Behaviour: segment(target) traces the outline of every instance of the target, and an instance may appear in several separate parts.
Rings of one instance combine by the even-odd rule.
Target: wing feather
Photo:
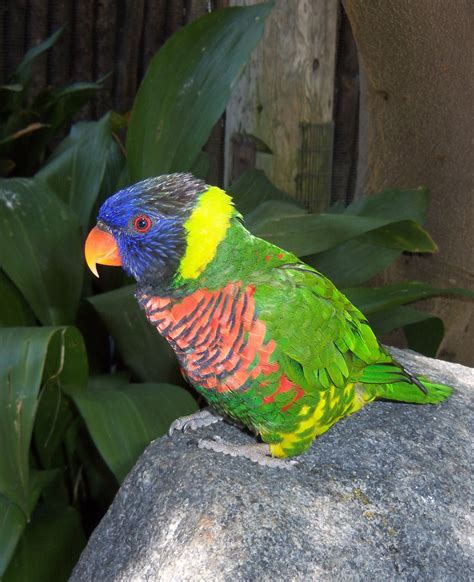
[[[365,318],[333,284],[321,274],[309,268],[294,267],[276,268],[272,271],[271,281],[262,281],[256,287],[257,291],[255,296],[258,316],[266,325],[268,336],[274,339],[280,351],[288,358],[301,366],[308,389],[328,390],[332,383],[339,388],[359,378],[366,365],[382,361],[386,357]]]

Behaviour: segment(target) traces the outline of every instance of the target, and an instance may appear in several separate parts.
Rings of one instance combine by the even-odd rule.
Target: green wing
[[[307,266],[295,264],[272,269],[256,286],[256,302],[260,318],[266,323],[268,336],[275,340],[279,350],[287,359],[286,372],[292,380],[309,389],[327,390],[331,384],[343,388],[348,383],[359,379],[364,368],[371,364],[391,361],[391,357],[383,351],[362,313],[324,276]]]

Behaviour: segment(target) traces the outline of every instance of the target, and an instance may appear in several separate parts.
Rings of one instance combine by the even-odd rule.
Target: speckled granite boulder
[[[110,509],[91,538],[71,578],[74,582],[137,581],[208,581],[353,580],[376,581],[394,580],[465,581],[472,579],[474,568],[469,502],[472,498],[472,417],[474,397],[474,370],[453,364],[428,359],[413,353],[396,351],[398,357],[412,370],[457,387],[454,397],[437,407],[378,402],[340,423],[321,436],[293,471],[264,468],[242,459],[233,458],[196,448],[194,434],[178,435],[156,441],[150,445],[124,483]],[[236,428],[222,424],[198,431],[199,437],[215,433],[238,443],[251,439]]]

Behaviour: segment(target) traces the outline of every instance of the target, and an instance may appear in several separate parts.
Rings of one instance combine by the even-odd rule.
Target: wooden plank
[[[143,31],[143,44],[142,67],[142,76],[144,75],[151,60],[165,40],[165,10],[166,0],[147,0],[145,8],[145,23]]]
[[[185,24],[185,0],[167,0],[166,11],[166,26],[165,31],[166,37],[170,36]]]
[[[116,105],[119,111],[124,112],[131,108],[139,84],[138,73],[140,58],[140,48],[144,23],[145,0],[126,0],[123,20],[118,23],[122,26],[118,31],[119,66],[117,72],[115,90],[115,97]]]
[[[254,53],[250,63],[233,93],[226,115],[226,130],[225,177],[227,185],[232,174],[233,149],[239,146],[239,134],[244,141],[249,133],[268,146],[272,153],[265,153],[264,148],[258,147],[256,153],[256,166],[264,170],[272,181],[281,189],[301,198],[310,196],[309,204],[314,210],[326,207],[330,190],[321,194],[318,184],[330,184],[330,179],[309,175],[312,170],[329,173],[332,153],[323,160],[321,156],[327,148],[327,135],[330,131],[333,117],[333,101],[338,0],[277,0],[273,10],[267,21],[264,36]],[[255,4],[255,0],[231,0],[231,5]],[[320,142],[322,149],[319,153],[313,150]]]
[[[186,0],[185,5],[185,19],[187,24],[209,12],[211,7],[209,1],[210,0]]]
[[[4,15],[3,31],[4,35],[3,46],[2,45],[5,73],[5,78],[9,77],[19,64],[25,53],[29,45],[25,46],[26,28],[26,20],[25,16],[26,8],[26,0],[9,0],[5,2],[0,2],[2,11]]]
[[[62,85],[66,85],[70,83],[72,78],[72,65],[73,57],[72,52],[74,48],[72,41],[72,24],[73,4],[73,0],[56,0],[53,5],[49,7],[48,17],[50,25],[50,32],[52,33],[63,27],[64,31],[57,43],[53,46],[49,52],[48,65],[48,75],[49,83],[56,87]]]
[[[25,14],[27,23],[27,42],[28,48],[38,45],[48,37],[48,5],[42,0],[34,0],[29,2],[27,14]],[[47,85],[47,72],[48,54],[44,54],[36,60],[32,70],[32,79],[30,89],[30,94],[36,94]]]
[[[81,0],[81,2],[75,2],[73,6],[73,57],[72,61],[73,67],[73,80],[84,82],[93,80],[93,38],[94,24],[93,17],[94,4],[93,0]],[[78,119],[90,119],[92,112],[92,107],[91,103],[87,103],[78,115]]]
[[[95,80],[108,76],[104,83],[104,90],[99,91],[94,99],[95,113],[95,118],[98,118],[114,106],[112,93],[115,79],[117,72],[115,62],[115,58],[118,41],[116,38],[117,18],[117,8],[115,0],[97,0],[96,5],[95,36],[94,74]]]

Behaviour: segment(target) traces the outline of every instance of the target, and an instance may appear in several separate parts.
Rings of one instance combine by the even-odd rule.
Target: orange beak
[[[85,257],[88,266],[95,276],[99,277],[96,265],[99,264],[111,266],[121,266],[122,262],[120,256],[117,245],[113,236],[107,232],[95,226],[89,234],[86,240],[85,247]]]

